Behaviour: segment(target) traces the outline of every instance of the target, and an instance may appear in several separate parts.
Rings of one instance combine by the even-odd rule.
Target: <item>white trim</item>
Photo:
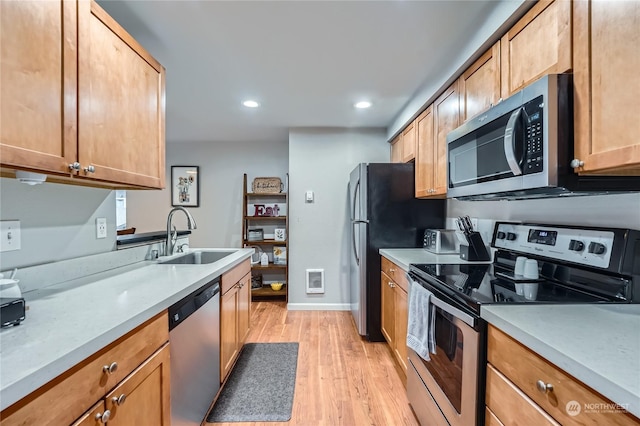
[[[322,311],[350,311],[352,306],[348,303],[333,303],[329,304],[319,303],[288,303],[287,309],[293,311],[315,311],[313,310]]]

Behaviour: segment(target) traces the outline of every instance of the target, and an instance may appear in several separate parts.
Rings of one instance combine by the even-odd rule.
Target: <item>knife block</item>
[[[486,261],[490,260],[490,255],[479,232],[472,232],[465,235],[468,245],[460,244],[460,258],[464,260],[471,261]]]

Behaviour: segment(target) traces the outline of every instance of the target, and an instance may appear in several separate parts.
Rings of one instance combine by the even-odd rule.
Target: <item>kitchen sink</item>
[[[166,261],[161,261],[158,263],[165,264],[207,264],[215,262],[237,252],[237,250],[231,251],[210,251],[198,250],[186,254]]]

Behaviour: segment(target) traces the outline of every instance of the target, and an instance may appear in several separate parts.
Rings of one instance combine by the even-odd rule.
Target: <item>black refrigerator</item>
[[[421,200],[415,198],[414,164],[384,163],[361,163],[350,174],[349,190],[352,250],[350,256],[350,305],[359,334],[366,337],[369,341],[385,341],[381,329],[381,263],[379,248],[409,248],[422,247],[424,229],[443,229],[445,224],[445,200]]]

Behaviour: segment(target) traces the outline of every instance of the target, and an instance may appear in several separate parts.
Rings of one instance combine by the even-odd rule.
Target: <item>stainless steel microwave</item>
[[[448,197],[471,200],[544,198],[558,196],[585,195],[624,191],[636,191],[640,189],[640,177],[578,176],[570,165],[573,158],[573,102],[572,79],[570,74],[551,74],[543,77],[485,112],[467,122],[447,135],[448,173]]]

